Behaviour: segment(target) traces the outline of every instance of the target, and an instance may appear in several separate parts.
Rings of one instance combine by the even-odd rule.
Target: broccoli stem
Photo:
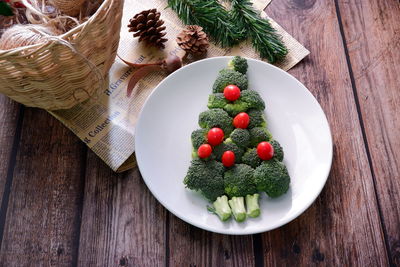
[[[257,193],[253,195],[247,195],[246,197],[247,215],[250,217],[255,218],[259,216],[260,214],[260,209],[258,201],[259,199],[259,194]]]
[[[234,60],[232,58],[228,63],[228,67],[226,68],[230,69],[235,70]]]
[[[224,142],[225,144],[232,143],[234,142],[232,140],[229,136]]]
[[[196,159],[199,158],[198,155],[197,151],[193,146],[192,149],[192,159]]]
[[[246,213],[244,201],[244,197],[233,197],[231,198],[233,199],[229,200],[229,204],[232,210],[233,215],[236,221],[241,222],[243,222],[246,218]]]
[[[232,212],[229,206],[227,196],[223,195],[225,196],[218,197],[214,203],[213,204],[213,208],[210,210],[214,213],[219,216],[219,218],[223,221],[224,221],[228,220],[231,216]]]

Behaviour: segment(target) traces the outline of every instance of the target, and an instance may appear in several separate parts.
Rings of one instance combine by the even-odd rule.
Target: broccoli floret
[[[229,199],[229,204],[230,206],[234,217],[237,222],[243,222],[246,218],[246,213],[244,201],[244,197],[233,197],[230,201]]]
[[[213,93],[222,93],[225,87],[232,84],[238,86],[242,91],[248,89],[248,81],[247,76],[239,72],[229,69],[225,69],[221,70],[213,86]]]
[[[223,93],[217,93],[209,95],[208,104],[208,108],[212,109],[213,108],[224,108],[229,102],[225,97]]]
[[[241,100],[236,100],[235,102],[229,103],[224,106],[224,110],[231,116],[233,117],[242,112],[245,112],[248,108],[248,104],[245,102]]]
[[[213,207],[208,207],[208,210],[213,213],[219,216],[219,218],[223,221],[224,221],[228,220],[231,216],[232,212],[228,202],[228,200],[227,196],[223,195],[225,196],[218,197],[214,203],[213,202]]]
[[[237,114],[241,112],[245,112],[248,108],[248,104],[245,102],[241,100],[237,100],[233,102],[228,101],[225,97],[223,93],[217,93],[209,95],[208,104],[209,105],[207,105],[209,109],[213,109],[217,108],[224,109],[229,115],[233,117],[237,115]]]
[[[231,103],[226,104],[223,108],[232,117],[236,115],[241,112],[245,112],[250,109],[252,112],[254,122],[251,124],[251,128],[262,125],[265,123],[262,110],[266,109],[265,108],[265,104],[261,97],[259,96],[257,92],[251,90],[243,91],[241,97],[237,100]],[[259,111],[258,113],[254,111]]]
[[[230,169],[226,171],[224,175],[225,187],[225,193],[230,197],[243,197],[248,194],[252,194],[257,193],[257,190],[254,179],[254,169],[247,165],[243,164],[236,164]]]
[[[228,67],[229,68],[239,72],[243,74],[247,74],[248,64],[246,59],[239,56],[236,56],[229,62]]]
[[[192,190],[200,191],[205,197],[211,201],[215,201],[218,197],[224,195],[225,186],[224,185],[223,177],[225,169],[222,163],[212,160],[205,161],[200,159],[193,159],[186,176],[184,179],[184,183],[186,187]]]
[[[240,147],[245,148],[249,145],[250,141],[250,134],[248,130],[244,129],[237,128],[230,134],[230,138],[232,141],[234,143]]]
[[[198,129],[194,131],[193,131],[191,135],[191,139],[194,149],[198,149],[202,144],[206,144],[207,142],[207,137],[206,139],[207,131],[206,129]]]
[[[245,153],[242,158],[242,163],[246,164],[252,167],[253,168],[257,168],[262,162],[262,161],[258,155],[257,152],[256,148],[252,148],[254,149],[250,149],[246,152]]]
[[[221,161],[223,153],[226,151],[230,151],[234,152],[235,156],[235,161],[236,163],[240,163],[241,161],[241,159],[244,153],[244,150],[232,142],[231,139],[227,139],[227,140],[219,145],[215,147],[214,147],[213,151],[214,157],[215,155],[216,160]]]
[[[256,147],[259,143],[265,141],[269,141],[272,139],[272,135],[266,128],[260,127],[256,127],[249,130],[250,134],[250,144],[252,147]]]
[[[259,196],[261,196],[257,193],[253,195],[246,195],[245,201],[246,199],[247,215],[250,217],[255,218],[259,216],[261,212],[260,211],[259,202],[258,204]]]
[[[269,143],[273,146],[274,150],[274,156],[273,158],[279,161],[283,161],[284,156],[284,152],[282,147],[277,140],[273,140]]]
[[[256,109],[259,110],[264,110],[265,108],[265,102],[257,92],[253,90],[247,90],[241,92],[241,97],[238,99],[240,100],[247,103],[249,109],[250,108]]]
[[[222,109],[211,109],[201,113],[199,117],[199,123],[200,127],[208,129],[210,129],[214,127],[218,127],[222,129],[224,131],[225,135],[229,135],[232,132],[234,128],[232,124],[232,118]]]
[[[256,127],[266,127],[267,125],[264,116],[264,112],[261,110],[251,109],[247,111],[247,115],[248,114],[250,118],[250,122],[248,128],[249,129]]]
[[[273,198],[278,197],[282,195],[288,191],[290,182],[290,177],[286,167],[283,163],[276,160],[271,160],[267,161],[264,161],[260,166],[255,169],[254,176],[255,182],[259,191],[266,191],[267,195]]]

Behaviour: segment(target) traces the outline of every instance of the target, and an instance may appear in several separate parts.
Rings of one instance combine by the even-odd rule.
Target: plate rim
[[[329,166],[326,174],[322,176],[324,180],[319,189],[318,187],[318,194],[316,194],[315,198],[309,201],[290,217],[282,220],[283,222],[276,226],[268,227],[255,231],[246,231],[245,229],[238,231],[225,229],[219,230],[211,229],[200,224],[193,220],[188,220],[178,215],[156,195],[153,192],[147,181],[142,173],[141,162],[140,156],[137,152],[136,146],[138,137],[137,136],[136,131],[142,123],[143,112],[147,106],[149,101],[160,87],[178,73],[190,67],[194,64],[199,64],[208,61],[219,59],[229,59],[235,56],[220,56],[218,57],[213,57],[199,60],[184,66],[173,73],[172,73],[165,78],[154,88],[145,101],[140,111],[135,128],[135,154],[137,163],[142,179],[153,196],[164,208],[183,221],[198,228],[211,232],[219,234],[232,235],[248,235],[268,232],[283,226],[295,220],[301,215],[317,200],[326,184],[331,171],[333,159],[333,141],[331,128],[326,114],[318,101],[305,85],[301,83],[298,79],[282,69],[269,63],[256,59],[244,57],[247,60],[267,65],[277,70],[296,82],[299,86],[303,88],[306,94],[308,94],[315,103],[322,113],[327,125],[329,140]]]

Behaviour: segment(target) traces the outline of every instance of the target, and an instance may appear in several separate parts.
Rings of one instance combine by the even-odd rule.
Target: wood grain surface
[[[252,236],[229,236],[216,234],[201,230],[184,222],[170,213],[169,234],[169,262],[170,266],[253,266],[255,263]]]
[[[332,130],[334,145],[334,156],[332,170],[326,186],[314,204],[301,216],[287,225],[267,233],[247,236],[229,236],[210,233],[185,223],[164,209],[151,194],[144,183],[137,168],[122,174],[115,174],[68,130],[44,111],[23,107],[0,95],[0,267],[19,266],[197,266],[400,266],[400,72],[397,66],[400,62],[400,4],[398,0],[362,0],[358,1],[336,0],[282,0],[272,2],[266,12],[311,51],[311,55],[289,72],[304,83],[318,100],[326,113]]]
[[[20,137],[21,128],[23,117],[23,107],[9,99],[3,95],[0,95],[0,162],[0,249],[1,247],[1,242],[3,235],[6,216],[9,201],[10,191],[15,164],[15,159],[18,148],[18,144]]]
[[[83,155],[84,147],[71,132],[64,127],[57,121],[44,111],[33,109],[26,109],[24,116],[21,137],[14,170],[0,254],[0,263],[4,266],[38,266],[42,265],[61,266],[70,266],[76,259],[78,251],[80,217],[83,193],[83,178],[81,174],[81,170],[85,163]]]
[[[343,23],[344,35],[347,46],[347,52],[353,76],[353,88],[356,92],[363,123],[362,127],[364,131],[371,167],[375,180],[378,202],[382,215],[382,221],[386,237],[388,252],[391,260],[391,264],[400,266],[400,211],[399,207],[400,199],[400,78],[399,74],[400,54],[400,6],[398,1],[375,1],[371,0],[359,1],[346,1],[340,0],[338,6]]]
[[[14,160],[13,155],[15,158],[16,149],[13,150],[14,143],[19,141],[19,134],[16,134],[17,130],[18,122],[20,125],[19,118],[22,120],[23,113],[20,117],[20,107],[21,106],[14,102],[3,95],[0,95],[0,146],[0,163],[0,198],[0,204],[1,206],[3,201],[9,201],[5,199],[4,190],[6,186],[7,180],[12,180],[8,177],[12,175]],[[5,207],[7,207],[7,203],[4,203]],[[8,199],[8,194],[7,194],[6,194]],[[20,131],[18,128],[18,132]]]
[[[99,159],[90,151],[86,171],[85,195],[82,220],[79,255],[79,266],[163,266],[166,261],[165,248],[166,240],[166,211],[153,197],[143,182],[137,168],[124,174],[115,174]]]

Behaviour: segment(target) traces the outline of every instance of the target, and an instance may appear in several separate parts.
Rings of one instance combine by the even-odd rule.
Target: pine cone
[[[157,11],[157,9],[149,9],[151,10],[146,10],[139,13],[134,16],[130,21],[129,28],[129,32],[135,32],[133,36],[135,37],[139,37],[139,42],[143,41],[150,45],[160,48],[165,48],[164,43],[169,39],[163,38],[166,34],[165,30],[164,21],[160,19],[160,12]]]
[[[186,51],[187,54],[192,54],[198,56],[202,55],[206,53],[209,46],[209,40],[207,34],[204,32],[202,27],[195,25],[189,25],[178,35],[176,40],[178,44],[182,49]]]

